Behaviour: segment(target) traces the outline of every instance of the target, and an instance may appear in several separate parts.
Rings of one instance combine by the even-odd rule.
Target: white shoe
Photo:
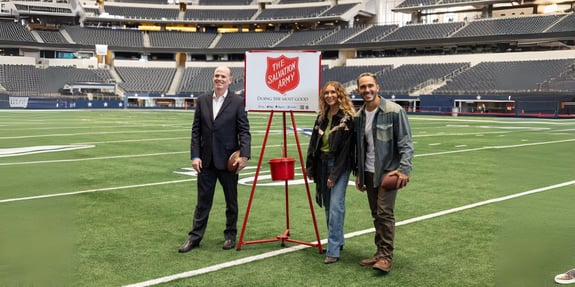
[[[575,283],[575,269],[572,269],[564,273],[556,275],[555,278],[554,277],[556,283],[562,284],[566,284]]]

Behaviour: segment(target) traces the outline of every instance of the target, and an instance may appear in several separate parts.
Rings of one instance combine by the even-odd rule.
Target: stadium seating
[[[146,94],[153,93],[158,94],[167,93],[174,76],[176,70],[172,68],[158,68],[152,67],[148,68],[132,67],[117,67],[116,69],[123,81],[119,85],[124,91],[131,93],[137,93]]]
[[[545,31],[544,30],[545,33],[556,32],[562,32],[575,31],[575,14],[571,13],[571,14],[564,15],[560,22],[557,23]]]
[[[0,21],[0,41],[13,41],[32,42],[36,42],[36,41],[29,31],[23,26],[17,23],[10,21]]]
[[[39,35],[44,43],[54,43],[67,44],[69,43],[66,39],[60,32],[61,31],[47,31],[39,30],[37,31],[33,31]]]
[[[540,85],[547,80],[558,76],[567,71],[569,67],[575,65],[575,59],[565,59],[561,60],[544,60],[522,61],[500,62],[482,62],[470,68],[448,81],[446,85],[434,91],[434,94],[492,94],[505,92],[506,93],[523,93],[540,91]]]
[[[207,21],[227,21],[250,20],[254,16],[258,9],[194,9],[192,8],[185,11],[184,19],[190,21],[194,20]]]
[[[0,85],[8,92],[14,95],[38,95],[39,89],[38,84],[40,81],[40,77],[34,65],[0,65]]]
[[[80,43],[84,45],[90,45],[105,44],[110,46],[125,47],[142,47],[143,45],[142,32],[133,30],[121,29],[91,28],[82,28],[78,26],[67,26],[63,29],[71,36],[75,43]]]
[[[351,82],[354,82],[359,74],[366,71],[370,71],[375,74],[380,74],[385,71],[392,68],[392,66],[386,65],[368,65],[364,66],[338,66],[322,70],[322,85],[326,82],[331,80],[340,82],[343,84],[347,84]]]
[[[330,6],[311,6],[313,7],[295,8],[271,8],[263,10],[256,18],[255,20],[267,20],[290,19],[301,19],[318,17],[319,16],[330,8]]]
[[[100,14],[100,10],[97,8],[93,8],[85,7],[83,8],[86,14],[90,16],[99,16]]]
[[[435,4],[440,0],[406,0],[402,2],[396,7],[400,8],[407,7],[414,7],[427,6]]]
[[[320,16],[322,17],[339,16],[346,13],[347,12],[354,7],[359,3],[345,3],[347,4],[342,4],[336,5],[323,12]]]
[[[373,25],[331,29],[299,30],[292,33],[285,30],[275,31],[206,34],[199,32],[184,35],[176,31],[150,31],[146,32],[102,26],[98,27],[61,26],[60,34],[69,34],[74,43],[84,45],[105,44],[118,47],[143,47],[143,34],[147,33],[151,40],[150,47],[175,48],[182,48],[182,41],[187,42],[184,46],[190,48],[229,48],[244,49],[274,47],[288,47],[314,45],[355,44],[420,40],[438,40],[448,38],[472,38],[490,36],[501,36],[550,33],[575,31],[575,14],[556,14],[554,15],[530,16],[496,19],[485,19],[469,22],[460,22],[406,25],[401,27],[394,25]],[[0,21],[0,40],[13,41],[55,43],[69,43],[64,36],[51,32],[38,32],[40,40],[35,39],[31,32],[21,25],[12,21]],[[257,10],[253,9],[221,10],[197,10],[189,9],[183,17],[187,20],[202,16],[202,20],[224,21],[245,20],[253,16]],[[106,10],[123,11],[123,17],[158,19],[177,16],[178,9],[121,8],[109,6]]]
[[[464,68],[469,66],[469,63],[440,63],[438,64],[410,64],[402,65],[396,68],[386,70],[379,78],[382,94],[387,95],[394,95],[392,94],[404,95],[412,93],[415,89],[423,88],[427,85],[433,85],[441,81],[448,76]]]
[[[217,43],[212,47],[216,48],[231,48],[254,49],[259,49],[272,47],[282,39],[288,36],[288,32],[283,32],[269,32],[261,33],[255,32],[233,33],[223,33],[221,37]]]
[[[288,37],[285,38],[274,47],[283,47],[304,46],[313,45],[316,40],[325,37],[335,32],[335,31],[331,29],[327,30],[326,28],[322,30],[317,30],[301,31],[290,33]]]
[[[175,47],[198,48],[202,48],[209,47],[212,42],[213,42],[217,35],[216,33],[192,33],[173,31],[158,31],[156,32],[148,33],[150,47],[158,47],[171,48]]]
[[[384,37],[399,27],[396,25],[372,25],[372,26],[363,31],[359,34],[348,40],[344,43],[363,43],[374,42]]]
[[[518,17],[514,18],[488,19],[479,20],[468,23],[467,25],[457,32],[452,35],[452,37],[475,37],[495,35],[508,35],[531,34],[542,33],[554,23],[562,18],[562,15],[547,15],[543,16]]]
[[[205,93],[211,90],[213,86],[212,81],[214,73],[214,68],[210,67],[189,67],[185,69],[180,86],[178,89],[178,94],[196,94],[196,95]],[[233,79],[230,89],[237,91],[243,90],[244,72],[242,67],[230,67]]]
[[[498,62],[482,62],[474,66],[467,63],[407,64],[394,67],[390,65],[371,65],[323,67],[322,76],[322,83],[333,80],[352,86],[358,74],[368,71],[378,74],[382,95],[405,95],[428,86],[439,86],[431,94],[440,95],[464,94],[535,93],[539,91],[547,91],[551,88],[558,90],[573,90],[573,70],[575,66],[575,59],[564,59],[560,60],[545,60]],[[83,81],[106,83],[114,81],[108,69],[78,69],[71,67],[50,67],[46,69],[39,69],[32,65],[0,65],[0,85],[13,94],[32,95],[48,94],[55,95],[67,83]],[[152,94],[166,94],[175,76],[176,68],[155,68],[123,67],[115,67],[122,80],[118,86],[127,93]],[[211,90],[214,67],[188,67],[184,71],[176,94],[200,94]],[[235,90],[243,90],[244,73],[242,67],[231,67],[234,80],[231,87]]]
[[[194,67],[186,68],[178,91],[179,94],[185,94],[202,93],[211,89],[212,85],[213,69]]]
[[[464,23],[460,22],[454,23],[442,23],[430,25],[420,24],[409,25],[398,28],[381,39],[380,41],[401,41],[414,40],[437,39],[443,38],[447,37],[454,32],[464,26]]]
[[[336,44],[340,44],[362,32],[367,27],[362,25],[363,26],[357,26],[350,28],[337,29],[334,33],[330,33],[323,38],[317,40],[314,44],[321,45]]]
[[[0,85],[13,95],[34,96],[42,95],[44,96],[49,95],[56,96],[60,95],[60,90],[67,84],[78,82],[86,82],[109,83],[113,81],[111,74],[106,70],[79,69],[74,67],[64,67],[60,66],[43,68],[37,68],[32,65],[0,65]]]

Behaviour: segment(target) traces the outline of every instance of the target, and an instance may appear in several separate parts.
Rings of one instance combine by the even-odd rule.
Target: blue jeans
[[[345,214],[345,201],[346,189],[348,185],[350,173],[350,170],[345,170],[337,180],[334,186],[327,192],[326,197],[325,211],[328,234],[328,246],[326,255],[330,257],[339,257],[340,253],[340,249],[344,244],[344,234],[343,230]],[[334,163],[333,159],[327,161],[328,167],[328,173],[332,168]],[[327,184],[325,182],[321,184]]]

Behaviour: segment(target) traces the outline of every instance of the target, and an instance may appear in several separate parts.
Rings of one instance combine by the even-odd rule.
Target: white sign
[[[9,102],[10,108],[27,108],[29,98],[27,97],[14,97],[10,96],[9,98]]]
[[[107,55],[108,51],[108,45],[101,44],[97,44],[95,45],[96,55],[100,55],[104,56]]]
[[[317,112],[319,107],[319,99],[321,67],[321,53],[317,51],[247,51],[245,59],[245,93],[246,109],[253,111],[294,111]]]

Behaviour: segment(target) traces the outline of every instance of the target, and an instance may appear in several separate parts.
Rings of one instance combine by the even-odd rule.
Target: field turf
[[[409,115],[414,138],[416,155],[410,184],[399,192],[396,208],[397,223],[393,271],[386,275],[359,265],[359,261],[375,253],[372,224],[366,197],[351,185],[347,190],[345,231],[347,238],[339,263],[325,265],[317,247],[288,242],[283,246],[278,242],[242,245],[241,250],[222,250],[225,221],[223,193],[218,185],[206,234],[199,248],[180,255],[177,250],[190,228],[195,204],[196,178],[190,171],[189,146],[193,111],[92,110],[88,111],[0,111],[0,286],[389,286],[556,286],[552,277],[575,266],[575,121],[567,120]],[[244,240],[272,239],[285,231],[289,220],[290,238],[307,242],[317,242],[290,115],[287,113],[287,139],[284,143],[282,113],[276,113],[273,118],[246,227]],[[239,197],[240,213],[238,227],[241,232],[270,113],[250,113],[252,140],[252,159],[240,175]],[[288,146],[288,156],[296,158],[295,179],[286,191],[284,182],[270,181],[268,160],[282,156],[283,144]],[[324,211],[312,202],[320,238],[325,241],[326,234]],[[295,118],[297,129],[311,129],[315,115],[296,113]],[[298,134],[304,158],[309,138],[300,130]],[[310,182],[311,199],[315,198],[315,188]],[[286,214],[286,197],[289,208],[289,218]]]

